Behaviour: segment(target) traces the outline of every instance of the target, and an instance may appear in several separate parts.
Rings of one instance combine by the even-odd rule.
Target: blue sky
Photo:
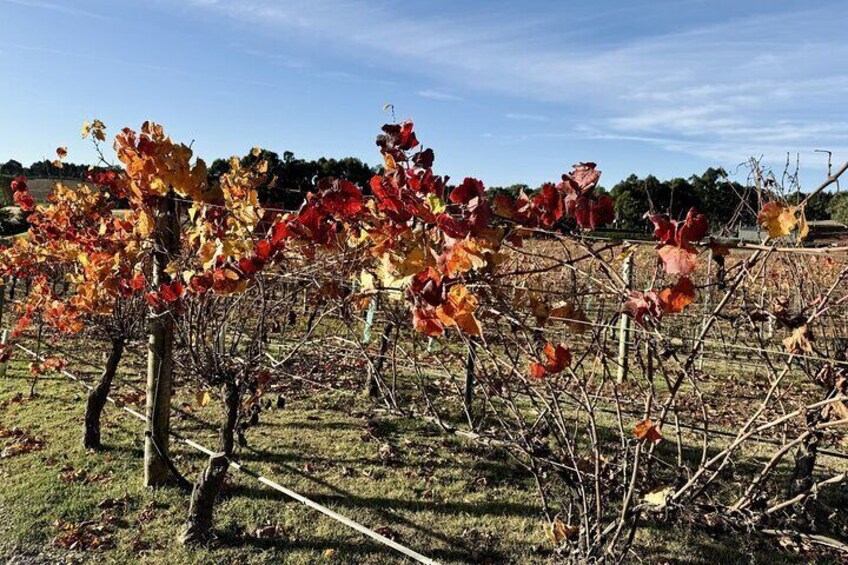
[[[112,131],[150,119],[163,123],[174,138],[189,142],[203,158],[243,154],[256,145],[305,157],[353,155],[375,164],[379,158],[372,139],[389,117],[382,105],[392,102],[399,118],[414,118],[422,141],[436,150],[436,169],[455,178],[474,175],[490,185],[555,180],[576,161],[597,160],[607,187],[630,173],[683,177],[716,164],[732,170],[752,155],[781,170],[788,154],[800,154],[803,184],[810,189],[822,179],[825,158],[814,149],[832,149],[836,160],[848,158],[848,33],[848,13],[843,0],[821,1],[550,1],[164,0],[0,0],[0,161],[52,158],[55,146],[68,145],[72,162],[92,161],[94,152],[78,138],[81,122],[98,116]]]

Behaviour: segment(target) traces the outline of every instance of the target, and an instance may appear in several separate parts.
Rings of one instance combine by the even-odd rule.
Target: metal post
[[[619,341],[618,356],[617,381],[620,385],[627,378],[629,363],[629,348],[631,321],[630,316],[621,314],[619,320],[619,332],[618,337]],[[632,289],[634,253],[630,253],[625,259],[623,265],[622,276],[627,286],[627,290]]]
[[[371,297],[365,319],[365,324],[363,332],[362,343],[367,346],[370,343],[372,326],[377,304],[377,296],[375,295]]]

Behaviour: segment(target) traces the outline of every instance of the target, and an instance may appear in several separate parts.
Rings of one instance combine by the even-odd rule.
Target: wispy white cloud
[[[302,69],[308,67],[309,63],[305,60],[283,53],[266,51],[246,46],[239,43],[233,43],[232,48],[240,52],[250,56],[266,60],[274,64],[293,69]],[[215,2],[218,0],[209,0]]]
[[[740,160],[752,153],[764,153],[767,159],[782,160],[786,152],[808,151],[825,146],[837,149],[846,147],[843,100],[848,92],[848,69],[834,62],[848,58],[848,42],[843,31],[848,23],[848,11],[818,6],[795,12],[782,11],[699,25],[696,21],[683,30],[602,42],[583,34],[574,39],[567,33],[551,34],[546,18],[498,14],[471,17],[412,14],[389,4],[346,0],[293,0],[283,4],[269,0],[194,1],[195,5],[264,26],[302,34],[304,41],[320,37],[322,47],[333,49],[341,56],[353,52],[371,65],[393,71],[402,60],[404,71],[431,77],[456,88],[494,92],[533,101],[561,105],[576,132],[602,139],[630,140],[701,157]],[[508,114],[507,119],[544,122],[544,115]],[[424,89],[419,96],[447,100],[448,93]]]
[[[61,4],[40,0],[0,0],[1,1],[9,4],[13,4],[30,8],[46,10],[70,15],[81,16],[97,19],[101,19],[105,20],[109,18],[105,15],[81,9],[72,5]]]
[[[537,114],[517,113],[507,113],[504,117],[510,120],[522,121],[541,122],[546,122],[550,119],[546,116]]]
[[[417,92],[418,96],[425,98],[441,101],[459,101],[463,99],[458,96],[445,92],[439,90],[429,89],[425,89]]]

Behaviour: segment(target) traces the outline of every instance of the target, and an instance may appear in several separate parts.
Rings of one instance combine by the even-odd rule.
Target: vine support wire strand
[[[419,563],[430,565],[438,565],[438,562],[423,555],[376,532],[270,479],[234,460],[229,458],[229,466],[251,477],[270,488],[283,494],[376,541],[402,554]],[[168,434],[197,451],[209,456],[216,455],[214,451],[170,429]],[[146,423],[148,419],[145,415],[125,405],[119,404],[112,396],[107,396],[107,400],[125,412]],[[93,388],[79,377],[68,371],[63,369],[61,374],[75,381],[88,390]],[[20,344],[14,345],[37,360],[44,361],[45,357]]]

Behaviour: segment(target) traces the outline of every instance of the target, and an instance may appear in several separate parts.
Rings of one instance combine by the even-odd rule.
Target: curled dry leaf
[[[554,304],[549,313],[548,318],[555,320],[562,320],[565,324],[572,332],[580,334],[589,329],[590,324],[586,315],[578,306],[569,302],[563,301]]]
[[[567,346],[563,344],[554,345],[547,342],[542,351],[543,357],[542,362],[532,362],[530,368],[530,378],[534,380],[541,380],[546,376],[556,374],[562,372],[571,362],[571,353]]]
[[[657,425],[650,419],[645,419],[636,424],[633,430],[634,437],[639,440],[646,440],[649,442],[655,443],[660,442],[663,436]]]
[[[545,532],[547,536],[552,542],[553,544],[558,545],[564,540],[570,539],[576,536],[579,532],[579,527],[565,524],[561,519],[557,518],[545,527]]]
[[[792,330],[791,335],[784,339],[783,343],[789,353],[796,354],[812,353],[812,346],[813,336],[808,326],[804,324]]]
[[[209,392],[205,390],[201,390],[196,392],[196,401],[199,407],[203,407],[207,406],[211,401],[211,396]]]

